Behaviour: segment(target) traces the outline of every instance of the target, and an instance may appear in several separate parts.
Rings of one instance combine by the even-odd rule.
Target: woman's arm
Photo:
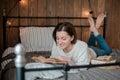
[[[75,64],[70,58],[63,56],[59,56],[55,58],[61,61],[69,64],[70,65],[75,65]]]

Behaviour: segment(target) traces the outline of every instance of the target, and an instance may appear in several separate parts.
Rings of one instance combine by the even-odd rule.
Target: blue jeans
[[[100,34],[96,36],[95,37],[93,31],[90,35],[90,37],[88,41],[88,46],[93,49],[96,53],[97,56],[109,55],[112,51],[105,40]],[[96,43],[97,40],[98,47],[96,47],[95,43]]]

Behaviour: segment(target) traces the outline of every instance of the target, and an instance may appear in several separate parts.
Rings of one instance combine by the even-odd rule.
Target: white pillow
[[[27,50],[31,51],[32,48],[32,51],[50,51],[52,49],[53,41],[52,35],[54,28],[55,27],[23,27],[25,28],[21,27],[20,30],[20,36],[21,42],[25,47]]]

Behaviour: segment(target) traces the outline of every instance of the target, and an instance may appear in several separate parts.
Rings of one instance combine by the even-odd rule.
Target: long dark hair
[[[77,35],[74,27],[73,24],[72,24],[68,22],[64,22],[62,23],[58,23],[56,27],[53,32],[53,37],[56,43],[56,32],[59,31],[64,31],[68,33],[68,35],[72,37],[73,35],[74,37],[74,38],[71,42],[72,44],[76,43],[77,39]]]

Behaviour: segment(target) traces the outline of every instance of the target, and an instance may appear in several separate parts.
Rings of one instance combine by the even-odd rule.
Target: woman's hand
[[[63,56],[59,56],[55,59],[57,59],[61,61],[66,62],[71,65],[75,65],[75,64],[70,58]]]
[[[33,60],[37,62],[46,63],[66,63],[66,62],[70,65],[75,65],[75,64],[70,58],[62,56],[58,56],[57,58],[46,58],[42,56],[38,56],[40,57],[32,57]]]
[[[56,59],[52,58],[46,58],[42,56],[38,56],[40,57],[32,57],[33,60],[37,62],[46,63],[53,63],[57,60]]]
[[[43,62],[47,59],[45,57],[41,56],[37,57],[32,57],[33,60],[37,62]]]

